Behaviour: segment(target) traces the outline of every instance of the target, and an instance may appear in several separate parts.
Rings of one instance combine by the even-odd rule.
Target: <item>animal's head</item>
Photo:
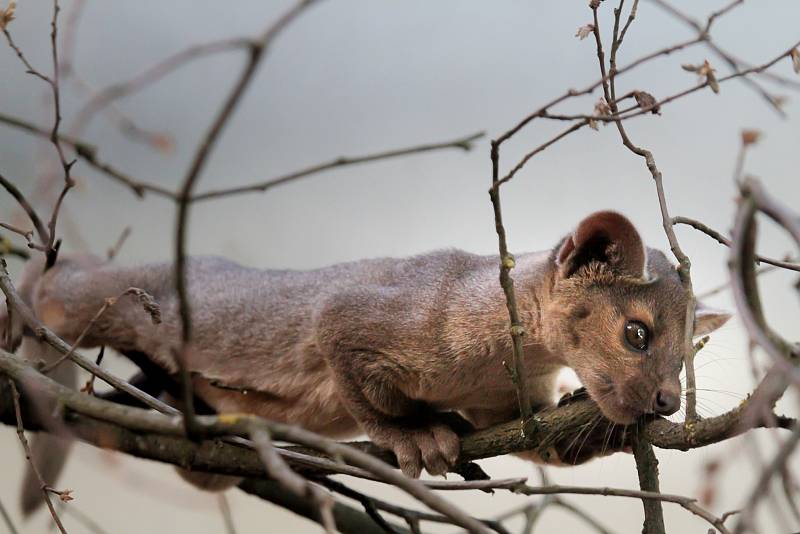
[[[687,348],[685,337],[687,298],[676,269],[662,252],[645,248],[638,232],[629,220],[620,214],[606,211],[593,214],[581,221],[574,233],[563,240],[553,252],[556,272],[545,328],[551,350],[559,350],[607,417],[616,423],[629,424],[645,413],[670,415],[680,408],[681,388],[679,376]],[[728,320],[730,315],[698,304],[695,308],[694,337],[701,336],[718,328]]]

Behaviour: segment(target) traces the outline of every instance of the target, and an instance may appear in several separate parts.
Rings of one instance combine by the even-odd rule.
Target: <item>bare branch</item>
[[[663,0],[654,0],[655,4],[671,15],[697,31],[699,36],[703,38],[706,46],[725,62],[735,72],[739,71],[740,67],[750,68],[750,65],[727,52],[714,43],[710,36],[710,28],[716,20],[742,4],[744,0],[735,0],[722,8],[712,13],[708,18],[704,27],[697,21]],[[776,97],[771,94],[754,80],[745,77],[742,80],[764,99],[771,108],[782,117],[787,116],[781,108]],[[800,89],[800,82],[769,73],[761,73],[772,81],[796,89]]]
[[[131,189],[141,199],[147,192],[175,200],[175,193],[156,185],[137,180],[100,159],[96,148],[88,143],[70,136],[59,134],[58,139],[64,144],[73,148],[77,156],[86,163],[115,181]],[[40,137],[49,138],[50,132],[27,121],[4,114],[0,114],[0,122]]]
[[[494,213],[495,227],[498,237],[500,262],[499,269],[499,281],[505,295],[510,322],[509,332],[512,339],[513,349],[513,360],[510,365],[504,362],[516,389],[520,416],[520,434],[524,437],[526,423],[532,415],[532,411],[524,366],[523,338],[525,334],[525,330],[521,323],[517,306],[513,280],[509,273],[515,265],[515,261],[508,249],[505,229],[503,224],[499,185],[499,150],[500,142],[496,140],[491,142],[492,184],[489,193]]]
[[[250,435],[266,469],[267,475],[277,481],[287,490],[304,499],[310,499],[318,508],[321,521],[327,533],[332,534],[337,529],[332,514],[333,499],[327,493],[290,469],[274,448],[269,431],[265,426],[256,423],[250,431]]]
[[[241,98],[251,81],[261,60],[275,37],[308,7],[313,4],[314,0],[301,0],[266,29],[259,38],[250,44],[248,61],[196,151],[178,195],[178,213],[176,228],[174,273],[176,292],[178,296],[182,346],[175,353],[180,373],[183,392],[184,420],[188,434],[198,436],[202,430],[196,426],[194,414],[194,398],[191,381],[185,364],[187,351],[191,350],[190,346],[192,335],[191,308],[187,291],[186,272],[186,242],[188,217],[193,189],[207,160],[216,143],[221,132],[236,108]]]
[[[131,226],[126,226],[120,235],[115,243],[107,252],[107,260],[113,260],[119,252],[131,233]]]
[[[237,534],[233,519],[232,513],[225,493],[219,493],[218,498],[218,502],[225,526],[226,530],[226,534]]]
[[[408,155],[451,148],[456,148],[468,151],[472,148],[472,143],[484,136],[484,131],[449,141],[420,145],[359,156],[347,157],[340,157],[330,161],[315,165],[274,178],[253,184],[218,190],[214,190],[194,195],[190,200],[199,201],[251,192],[263,192],[276,186],[324,171],[343,166],[358,164]]]
[[[36,211],[14,184],[0,174],[0,183],[6,190],[13,197],[28,216],[37,232],[42,243],[47,243],[49,240],[49,233]],[[5,228],[15,232],[20,233],[21,231],[4,224]],[[31,243],[31,238],[27,240]]]
[[[88,100],[76,115],[73,128],[76,132],[83,132],[94,116],[104,108],[116,100],[133,94],[162,79],[169,74],[196,59],[225,52],[250,48],[254,43],[252,39],[242,38],[232,38],[194,45],[169,56],[153,66],[125,81],[116,83],[98,91]]]
[[[730,247],[731,245],[731,240],[720,233],[701,222],[695,219],[680,216],[676,216],[672,218],[673,225],[682,224],[690,226],[714,239],[721,244]],[[758,255],[756,255],[756,261],[765,263],[782,268],[795,271],[800,271],[800,264],[792,262],[784,261]]]
[[[261,476],[264,472],[263,463],[257,453],[247,448],[218,441],[210,448],[184,438],[185,433],[182,419],[135,408],[126,407],[74,392],[56,383],[4,351],[0,351],[0,370],[24,384],[35,384],[43,402],[57,402],[70,411],[70,416],[63,421],[77,439],[123,450],[135,455],[169,462],[189,468],[238,476]],[[487,532],[486,527],[450,502],[437,495],[418,480],[409,478],[372,455],[346,444],[342,444],[294,426],[268,421],[247,415],[198,416],[199,421],[209,436],[248,436],[255,425],[268,429],[274,438],[299,444],[363,469],[406,492],[435,511],[450,518],[456,524],[472,532]],[[52,409],[43,411],[58,416]],[[124,421],[126,426],[120,426],[118,421]],[[42,426],[50,426],[45,421]]]
[[[0,501],[0,516],[2,517],[5,524],[10,534],[19,534],[19,532],[16,528],[11,518],[1,500]]]
[[[733,532],[737,534],[744,532],[752,528],[755,509],[760,500],[769,496],[769,487],[772,477],[784,469],[789,457],[795,450],[800,440],[800,428],[796,428],[785,442],[781,446],[778,452],[768,466],[761,471],[757,482],[753,487],[746,501],[744,509],[740,511],[739,520]]]
[[[38,468],[33,460],[31,449],[25,436],[19,400],[20,396],[14,381],[9,378],[8,383],[11,389],[14,406],[14,411],[16,419],[16,428],[18,437],[24,450],[27,461],[39,482],[43,496],[54,522],[57,527],[62,534],[67,534],[65,529],[53,505],[50,495],[50,489],[45,480],[44,481]]]
[[[597,488],[577,486],[550,485],[537,487],[526,486],[516,491],[529,495],[552,495],[569,494],[624,497],[678,504],[688,511],[705,520],[723,533],[728,532],[724,524],[725,516],[718,518],[697,504],[696,499],[679,495],[667,494],[658,492],[602,487]]]

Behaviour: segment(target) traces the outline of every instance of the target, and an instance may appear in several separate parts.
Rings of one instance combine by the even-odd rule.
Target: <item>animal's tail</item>
[[[36,466],[42,478],[41,482],[30,465],[27,466],[20,491],[20,505],[24,516],[28,516],[35,512],[43,504],[42,481],[49,486],[55,486],[58,478],[65,464],[72,445],[72,440],[66,432],[59,435],[48,433],[40,433],[31,439],[31,460]],[[21,347],[21,354],[26,358],[48,362],[56,361],[62,355],[50,347],[34,338],[26,337],[23,341]],[[72,388],[76,387],[77,373],[75,367],[71,362],[64,362],[49,373],[49,377],[68,387]],[[36,399],[36,392],[28,391],[27,395],[29,399]]]
[[[19,348],[19,354],[32,361],[54,362],[61,356],[55,349],[31,336],[23,336],[24,329],[19,314],[11,314],[10,322],[4,302],[0,307],[0,346],[9,351]],[[51,430],[59,435],[41,433],[31,440],[32,461],[37,467],[46,485],[54,485],[65,463],[72,441],[67,434],[56,428]],[[42,484],[28,464],[20,493],[21,507],[24,515],[29,515],[43,504]],[[28,261],[23,271],[17,290],[26,304],[31,305],[37,284],[44,272],[44,258],[35,257]],[[64,362],[49,373],[51,378],[68,387],[74,388],[77,380],[77,373],[74,365]],[[20,391],[26,398],[33,401],[33,408],[37,409],[35,401],[38,395],[36,391]]]

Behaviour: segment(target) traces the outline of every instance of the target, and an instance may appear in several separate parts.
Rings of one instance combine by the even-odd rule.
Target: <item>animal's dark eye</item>
[[[624,336],[626,341],[630,346],[632,348],[638,351],[644,351],[648,349],[649,336],[649,332],[646,326],[642,323],[638,321],[628,321],[625,326],[624,331]]]

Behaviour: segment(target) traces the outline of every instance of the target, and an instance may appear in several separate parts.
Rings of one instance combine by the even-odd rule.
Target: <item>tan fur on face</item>
[[[677,382],[683,357],[683,327],[686,298],[675,270],[660,252],[650,250],[650,272],[647,279],[615,274],[606,264],[593,262],[585,266],[573,276],[556,283],[547,328],[550,345],[569,346],[567,361],[609,418],[618,423],[630,423],[640,415],[652,411],[653,400],[659,389],[673,389]],[[631,319],[646,324],[651,336],[650,345],[646,354],[632,350],[624,341],[624,326]]]

